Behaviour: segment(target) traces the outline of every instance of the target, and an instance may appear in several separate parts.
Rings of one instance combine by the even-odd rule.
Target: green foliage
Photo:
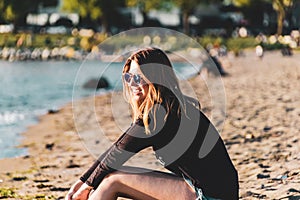
[[[143,43],[143,37],[134,36],[130,37],[131,36],[126,36],[126,39],[122,40],[123,39],[117,40],[111,40],[109,39],[104,41],[104,44],[103,42],[102,47],[111,49],[115,50],[120,49],[122,49],[128,46],[137,46]]]
[[[0,199],[8,199],[6,198],[15,199],[32,200],[51,200],[58,199],[54,196],[52,195],[38,194],[32,195],[28,195],[22,196],[24,195],[18,195],[15,191],[15,189],[11,188],[0,188]]]
[[[240,50],[248,48],[253,48],[259,43],[255,40],[256,39],[252,37],[249,37],[245,38],[230,38],[226,41],[226,45],[228,49],[229,50],[233,50],[231,51],[238,52]]]
[[[116,21],[122,24],[122,20],[125,20],[123,19],[118,17],[118,11],[117,13],[118,8],[123,6],[125,5],[124,0],[88,0],[84,1],[78,0],[64,0],[63,3],[62,7],[62,11],[78,13],[79,14],[81,18],[81,22],[87,26],[93,26],[99,22],[101,21],[103,28],[104,31],[110,31],[112,24],[116,24]]]
[[[205,36],[198,39],[199,43],[204,47],[205,47],[209,44],[211,44],[215,46],[225,45],[228,49],[229,50],[237,51],[248,48],[254,48],[258,43],[255,38],[251,37],[243,38],[229,38],[227,39],[219,37],[213,37]]]
[[[218,37],[202,36],[204,37],[200,37],[199,36],[198,41],[201,45],[201,46],[205,48],[206,47],[210,44],[215,45],[219,45],[217,46],[224,45],[225,45],[225,41],[226,42],[224,38]]]
[[[273,6],[274,9],[277,10],[284,10],[292,6],[294,1],[295,0],[272,0]]]
[[[71,36],[66,35],[62,35],[56,34],[58,35],[39,34],[35,35],[25,34],[0,34],[0,47],[27,47],[51,47],[49,48],[55,47],[59,47],[65,45],[66,43],[67,38]],[[19,45],[17,45],[18,41],[21,38],[25,38],[23,39],[24,41]],[[29,36],[31,41],[30,43],[27,41]]]
[[[268,4],[272,5],[277,14],[277,34],[281,36],[283,29],[283,22],[287,14],[288,13],[289,13],[293,6],[294,2],[297,2],[294,0],[232,0],[231,2],[235,5],[239,7],[243,7],[244,9],[243,13],[247,19],[252,19],[253,23],[258,21],[262,21],[262,19],[257,20],[258,15],[262,17],[262,11],[260,10],[263,4]],[[252,14],[254,13],[258,14],[256,15]]]
[[[0,47],[6,47],[29,48],[31,49],[36,48],[44,48],[67,47],[65,46],[71,47],[74,49],[82,49],[86,51],[90,51],[94,46],[101,44],[101,48],[111,49],[111,52],[116,52],[121,49],[127,48],[133,46],[139,46],[144,43],[145,35],[135,36],[126,35],[126,39],[114,40],[109,39],[106,34],[97,33],[91,37],[81,37],[78,35],[63,35],[59,34],[55,35],[49,34],[41,34],[31,35],[31,41],[30,46],[26,40],[26,38],[21,46],[17,46],[17,42],[20,37],[27,38],[29,34],[0,34]],[[218,46],[225,45],[229,51],[233,51],[237,53],[241,50],[248,48],[256,48],[254,47],[260,43],[253,37],[241,38],[227,38],[206,36],[193,38],[196,42],[192,42],[188,40],[179,40],[175,37],[169,36],[160,36],[159,39],[159,43],[156,43],[156,38],[150,38],[152,46],[157,44],[164,47],[170,51],[175,51],[179,49],[185,48],[192,47],[191,44],[200,44],[204,49],[209,44],[214,46]],[[284,45],[279,43],[271,44],[267,43],[263,43],[262,45],[266,51],[267,50],[281,49]]]
[[[144,12],[148,12],[152,9],[158,9],[167,8],[165,7],[169,0],[162,1],[158,0],[145,1],[137,0],[126,0],[126,5],[129,7],[138,7]]]
[[[239,7],[248,6],[251,4],[251,0],[232,0],[232,3],[237,6]]]
[[[86,40],[87,42],[87,46],[84,50],[89,50],[93,45],[97,45],[103,41],[107,36],[103,34],[98,33],[91,37],[82,37],[78,35],[74,36],[70,35],[58,34],[34,34],[36,35],[28,34],[15,34],[8,33],[4,34],[0,34],[0,47],[6,47],[29,48],[43,48],[47,47],[49,48],[69,46],[75,48],[73,49],[78,49],[83,48],[79,45],[82,40]],[[23,37],[23,42],[18,45],[18,40]]]
[[[251,37],[243,38],[232,38],[224,39],[226,38],[216,37],[205,36],[203,37],[198,38],[198,42],[205,48],[208,44],[212,44],[214,46],[218,46],[225,45],[229,51],[233,51],[236,53],[237,53],[241,50],[248,48],[254,48],[258,43],[255,38]]]
[[[50,195],[41,194],[37,194],[33,196],[29,195],[31,196],[28,195],[21,198],[24,200],[51,200],[58,199],[56,198],[52,195],[48,196]]]
[[[39,4],[41,0],[0,0],[0,7],[2,11],[0,15],[2,16],[0,17],[9,22],[16,22],[25,21],[25,17],[28,13],[32,12],[36,12]]]
[[[121,49],[132,47],[136,46],[137,47],[143,44],[155,46],[159,46],[165,50],[172,51],[174,51],[196,47],[198,47],[198,44],[196,39],[186,38],[182,38],[178,39],[177,37],[166,35],[154,36],[146,35],[140,34],[142,35],[134,36],[126,35],[122,41],[122,39],[116,40],[110,40],[109,38],[100,46],[103,48],[112,50],[112,52],[115,52]],[[145,40],[149,40],[149,43],[145,43]]]
[[[282,34],[283,26],[283,22],[285,18],[287,13],[288,13],[289,9],[291,9],[293,5],[294,0],[272,0],[274,9],[277,13],[277,34],[280,35]]]
[[[278,42],[277,42],[273,44],[263,43],[262,46],[265,50],[274,50],[281,49],[286,46],[288,46],[283,44],[282,44]]]
[[[74,12],[79,13],[80,16],[84,18],[91,18],[89,19],[95,20],[99,18],[102,14],[102,9],[100,6],[99,1],[95,0],[79,1],[81,0],[64,0],[62,6],[62,10],[65,11],[70,12]]]

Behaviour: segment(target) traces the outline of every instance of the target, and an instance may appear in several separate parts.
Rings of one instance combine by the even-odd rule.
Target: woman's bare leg
[[[108,176],[103,180],[99,186],[91,195],[89,199],[94,200],[114,200],[120,197],[125,197],[137,200],[192,200],[196,199],[196,195],[194,191],[183,179],[167,173],[159,172],[136,173],[128,172],[117,171]]]

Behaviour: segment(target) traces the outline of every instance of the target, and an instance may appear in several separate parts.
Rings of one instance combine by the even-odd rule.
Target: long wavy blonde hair
[[[132,115],[133,121],[138,119],[142,119],[145,127],[146,134],[150,134],[152,132],[149,128],[149,113],[153,111],[154,119],[154,128],[156,123],[155,114],[157,106],[164,105],[167,111],[166,113],[165,120],[168,115],[170,111],[174,106],[178,107],[178,113],[180,113],[180,106],[177,105],[183,103],[184,99],[179,87],[178,81],[173,69],[172,65],[166,54],[161,50],[157,48],[150,47],[138,51],[134,53],[127,59],[123,68],[123,74],[130,70],[130,66],[132,61],[136,61],[139,65],[142,73],[145,80],[149,87],[148,92],[144,100],[136,107],[133,103],[131,99],[130,88],[123,78],[123,94],[125,99],[130,103],[132,110]]]

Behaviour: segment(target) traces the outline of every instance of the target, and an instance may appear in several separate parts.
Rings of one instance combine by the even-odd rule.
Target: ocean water
[[[86,96],[95,95],[95,90],[89,90],[82,87],[85,82],[93,78],[98,78],[102,76],[106,78],[111,86],[108,90],[102,89],[96,92],[100,94],[112,89],[122,90],[121,81],[121,72],[123,63],[113,63],[109,64],[94,60],[84,62],[74,61],[32,61],[14,62],[0,61],[0,158],[21,156],[28,154],[25,148],[17,148],[22,138],[22,132],[26,131],[26,127],[38,123],[38,117],[46,113],[51,109],[58,109],[65,104],[72,101],[72,97],[76,99]],[[174,63],[175,70],[181,78],[187,77],[196,72],[190,66],[186,67],[186,63]]]

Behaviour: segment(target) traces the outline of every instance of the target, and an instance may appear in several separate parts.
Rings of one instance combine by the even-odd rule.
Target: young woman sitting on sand
[[[66,196],[66,199],[93,199],[109,200],[121,197],[144,200],[181,200],[186,199],[190,200],[201,199],[238,199],[238,175],[233,165],[222,140],[215,128],[200,110],[198,101],[182,94],[177,79],[167,55],[162,50],[155,48],[145,48],[131,55],[127,60],[123,69],[123,78],[124,96],[131,105],[133,116],[133,121],[127,130],[106,152],[102,154],[71,188]],[[158,159],[170,173],[123,166],[126,161],[135,154],[148,147],[152,147]]]

